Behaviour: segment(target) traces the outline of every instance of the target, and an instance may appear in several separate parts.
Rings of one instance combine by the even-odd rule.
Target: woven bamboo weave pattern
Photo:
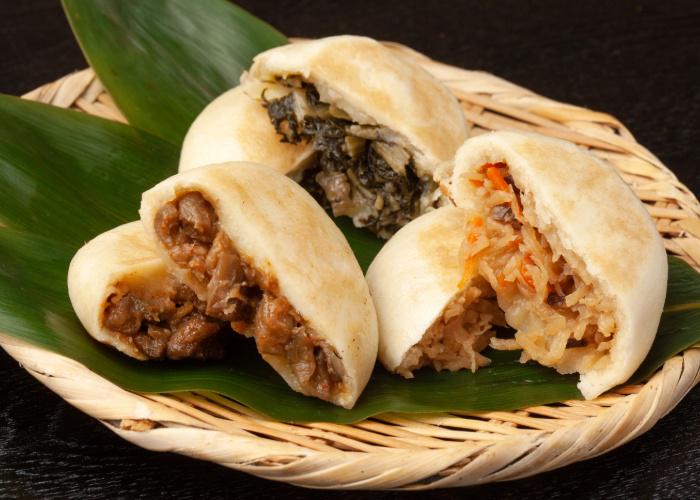
[[[690,349],[670,360],[645,384],[620,388],[591,401],[569,401],[515,411],[474,414],[456,412],[425,415],[384,414],[350,425],[323,423],[288,424],[270,420],[229,399],[212,393],[137,394],[124,391],[75,362],[0,334],[0,344],[34,376],[68,402],[96,418],[121,437],[150,450],[177,452],[271,479],[316,488],[399,489],[426,489],[509,480],[532,475],[602,454],[645,432],[672,409],[700,379],[700,349]],[[475,135],[491,130],[527,130],[568,140],[585,147],[614,166],[642,200],[655,221],[668,251],[700,270],[700,205],[695,197],[658,158],[639,144],[621,122],[607,114],[553,101],[490,74],[451,67],[431,60],[405,47],[389,44],[393,48],[412,58],[445,83],[458,98]],[[112,120],[127,122],[90,68],[30,92],[22,97],[73,109]]]

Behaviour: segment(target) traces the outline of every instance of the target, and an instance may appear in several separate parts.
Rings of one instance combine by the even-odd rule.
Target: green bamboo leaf
[[[630,380],[631,383],[638,383],[648,378],[668,359],[678,353],[700,342],[700,275],[686,263],[676,258],[671,258],[669,262],[669,283],[664,310],[659,328],[652,349],[638,370]]]
[[[249,66],[257,53],[288,42],[284,36],[265,23],[225,0],[211,0],[205,3],[197,3],[185,0],[150,0],[146,2],[126,2],[119,0],[62,0],[66,14],[87,59],[130,123],[179,145],[192,120],[211,100],[237,84],[241,73]],[[371,232],[354,227],[349,218],[343,217],[335,220],[356,252],[361,267],[365,271],[382,245]]]
[[[363,271],[366,272],[372,261],[383,245],[383,242],[368,230],[355,227],[352,221],[349,217],[342,217],[334,218],[330,212],[329,214],[335,223],[343,233],[345,237],[348,241]]]
[[[284,36],[265,23],[238,7],[224,0],[209,0],[202,2],[187,0],[158,0],[136,1],[112,0],[63,0],[64,10],[87,59],[130,123],[177,144],[181,143],[189,125],[206,104],[224,91],[237,85],[242,71],[248,68],[257,53],[287,42]]]
[[[0,207],[0,226],[27,230],[40,235],[51,235],[57,241],[81,243],[112,227],[138,218],[139,194],[177,170],[178,151],[174,146],[156,137],[127,126],[80,113],[0,95]]]
[[[236,338],[240,345],[235,359],[217,363],[173,362],[142,363],[126,357],[90,339],[72,312],[66,289],[66,273],[71,256],[88,239],[117,224],[135,219],[141,191],[176,171],[177,147],[152,135],[124,125],[7,96],[0,96],[0,200],[0,302],[0,331],[78,361],[96,373],[129,390],[146,392],[209,391],[223,394],[273,418],[286,421],[308,421],[353,422],[382,412],[415,412],[508,410],[580,397],[574,376],[565,376],[534,364],[519,364],[516,353],[488,353],[494,363],[476,373],[420,371],[414,380],[405,380],[377,368],[357,406],[350,411],[292,392],[273,370],[260,360],[250,339]],[[662,318],[660,333],[639,375],[643,377],[657,368],[666,358],[700,341],[700,276],[679,259],[671,258],[667,309]],[[363,231],[348,236],[357,255],[367,264],[382,245]]]

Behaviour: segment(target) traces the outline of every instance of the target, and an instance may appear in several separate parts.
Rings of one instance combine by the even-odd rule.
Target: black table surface
[[[617,1],[568,2],[556,1],[385,1],[340,2],[317,0],[245,1],[238,3],[289,36],[318,37],[343,33],[361,34],[404,43],[436,59],[465,68],[486,70],[554,99],[610,113],[626,124],[639,141],[656,154],[696,193],[700,192],[700,170],[697,166],[700,131],[700,2]],[[94,420],[70,406],[23,371],[14,360],[0,350],[0,497],[49,498],[255,497],[262,494],[279,497],[316,496],[356,497],[357,492],[316,492],[260,479],[221,467],[172,454],[148,452],[123,441]],[[559,497],[691,497],[700,494],[700,389],[696,388],[648,433],[606,455],[528,479],[498,484],[434,492],[435,497],[468,496],[514,498]],[[56,0],[0,0],[0,92],[18,95],[86,65]],[[403,494],[383,492],[365,495],[386,498]]]

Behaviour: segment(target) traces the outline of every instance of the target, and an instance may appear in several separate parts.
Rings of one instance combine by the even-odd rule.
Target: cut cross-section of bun
[[[68,286],[71,302],[78,317],[90,335],[99,341],[115,348],[127,355],[140,360],[169,359],[219,359],[225,355],[232,333],[224,322],[207,316],[205,310],[205,303],[198,299],[192,289],[181,283],[170,274],[139,222],[133,222],[118,227],[96,237],[81,248],[72,259],[68,274]]]
[[[143,225],[171,272],[192,289],[205,304],[205,312],[208,316],[228,323],[235,332],[254,337],[259,353],[287,382],[294,390],[351,408],[369,379],[376,358],[377,346],[376,313],[360,268],[345,238],[319,205],[297,184],[274,169],[249,163],[213,165],[186,171],[163,181],[143,195],[140,213]]]
[[[571,143],[532,134],[496,132],[470,139],[456,154],[453,175],[444,183],[455,204],[470,211],[463,254],[464,274],[479,273],[493,288],[509,325],[516,329],[515,342],[523,349],[522,360],[531,359],[564,373],[581,373],[579,388],[587,399],[628,380],[650,350],[658,326],[666,293],[667,261],[663,244],[651,218],[640,201],[611,166]]]
[[[354,36],[338,36],[293,44],[266,51],[256,57],[241,86],[226,93],[211,103],[193,123],[184,142],[180,165],[182,171],[216,161],[244,160],[265,163],[293,176],[325,207],[336,216],[347,215],[360,227],[366,227],[385,239],[412,219],[441,203],[441,195],[432,177],[439,164],[452,159],[456,150],[467,137],[467,126],[458,102],[445,86],[412,61],[372,39]]]
[[[460,255],[464,234],[465,210],[453,207],[442,207],[416,219],[405,226],[385,245],[372,263],[367,274],[367,279],[377,311],[380,332],[379,359],[389,371],[411,378],[415,370],[429,365],[438,370],[447,369],[452,371],[465,368],[474,371],[489,364],[489,359],[481,353],[494,335],[492,324],[504,325],[503,314],[498,307],[491,286],[477,275],[463,277]]]
[[[646,356],[655,337],[664,303],[668,269],[663,242],[641,202],[611,166],[573,144],[532,134],[496,132],[469,139],[457,153],[454,164],[441,169],[442,187],[458,208],[441,208],[420,217],[403,227],[382,249],[366,274],[377,310],[380,336],[379,358],[389,370],[410,378],[415,370],[428,365],[438,370],[477,369],[489,364],[487,346],[497,350],[521,350],[521,362],[533,360],[564,373],[580,373],[579,389],[588,400],[628,380]],[[492,326],[506,324],[516,330],[513,338],[499,337]]]

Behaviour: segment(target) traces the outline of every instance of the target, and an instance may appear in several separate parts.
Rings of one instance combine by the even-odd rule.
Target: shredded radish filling
[[[438,371],[446,369],[452,371],[467,368],[473,372],[489,364],[491,360],[479,353],[487,347],[494,334],[491,324],[503,324],[503,315],[492,297],[492,292],[488,284],[484,282],[482,286],[468,286],[444,308],[442,313],[427,330],[420,341],[409,349],[396,372],[407,378],[413,378],[412,372],[422,367],[431,365]]]
[[[468,180],[476,189],[476,194],[480,199],[481,213],[467,221],[466,237],[463,250],[465,260],[464,281],[470,280],[475,272],[484,277],[497,293],[499,307],[505,312],[507,323],[517,330],[514,342],[493,338],[490,345],[496,349],[514,349],[516,344],[523,349],[521,361],[532,359],[546,366],[551,366],[564,373],[601,368],[609,361],[608,355],[616,329],[616,325],[610,303],[601,293],[576,257],[564,249],[554,234],[544,235],[528,221],[534,220],[534,201],[529,193],[520,191],[513,182],[505,163],[487,163],[469,176]]]

